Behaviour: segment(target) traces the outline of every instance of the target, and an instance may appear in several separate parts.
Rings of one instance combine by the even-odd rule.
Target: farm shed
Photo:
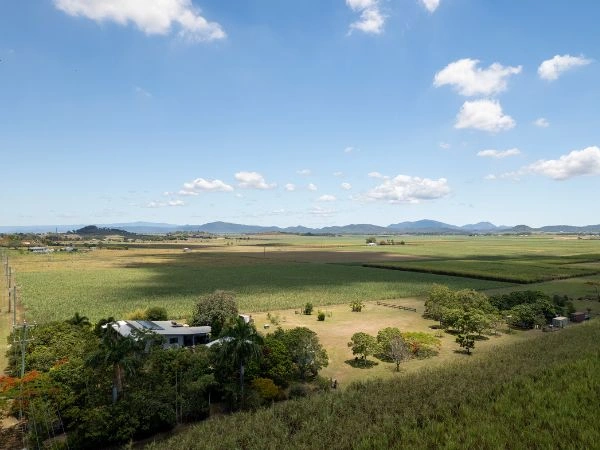
[[[567,317],[560,316],[558,317],[553,318],[552,323],[553,327],[562,328],[563,328],[567,325],[569,321]]]
[[[570,320],[573,322],[582,322],[586,320],[587,316],[585,312],[575,312],[570,314]]]
[[[205,344],[209,342],[211,330],[211,326],[189,326],[173,321],[122,320],[112,324],[113,328],[123,336],[126,337],[132,334],[133,330],[145,331],[149,331],[165,337],[164,348],[170,348],[187,347]]]

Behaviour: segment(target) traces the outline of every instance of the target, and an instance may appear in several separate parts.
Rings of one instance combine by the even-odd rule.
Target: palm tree
[[[123,384],[125,377],[133,375],[143,354],[144,346],[144,341],[130,336],[125,337],[120,335],[117,329],[114,327],[115,323],[108,323],[102,330],[100,345],[98,349],[88,357],[88,363],[93,367],[98,367],[111,365],[113,370],[113,382],[112,395],[113,403],[115,403],[123,391]]]
[[[220,352],[220,359],[223,361],[228,361],[232,363],[234,367],[239,367],[240,386],[242,405],[244,397],[244,380],[245,366],[250,360],[259,358],[261,352],[262,338],[257,332],[253,325],[245,322],[244,318],[238,317],[239,318],[223,331]]]
[[[66,319],[66,323],[76,326],[85,327],[89,327],[91,324],[88,317],[80,315],[77,311],[73,317],[67,320]]]

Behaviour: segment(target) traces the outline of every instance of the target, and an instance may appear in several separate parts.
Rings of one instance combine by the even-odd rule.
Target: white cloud
[[[344,148],[344,153],[351,153],[355,151],[354,147],[349,146]]]
[[[506,90],[508,77],[512,75],[518,74],[522,71],[522,66],[512,67],[509,66],[505,67],[498,63],[494,63],[486,69],[478,68],[479,60],[467,58],[458,60],[449,64],[434,76],[434,87],[440,87],[446,85],[453,86],[458,93],[465,96],[485,95],[487,96],[500,93]]]
[[[497,178],[497,176],[493,174],[490,174],[483,177],[487,180],[496,180]]]
[[[335,196],[326,194],[321,196],[316,200],[323,202],[330,202],[335,201],[337,200]]]
[[[345,182],[340,185],[342,189],[347,190],[351,190],[352,188],[351,184],[347,182]]]
[[[534,125],[541,128],[546,128],[550,126],[550,124],[548,120],[544,118],[539,118],[534,121]]]
[[[423,200],[429,200],[441,198],[449,194],[450,190],[446,178],[441,178],[437,180],[433,180],[426,178],[415,177],[404,175],[398,175],[396,177],[384,180],[384,182],[366,193],[366,198],[373,200],[381,200],[393,203],[419,203]]]
[[[291,192],[295,191],[296,190],[296,186],[295,185],[291,183],[287,183],[284,187],[285,190]]]
[[[446,150],[451,148],[451,144],[444,142],[440,142],[439,145],[439,147]]]
[[[146,90],[138,86],[135,86],[134,89],[135,94],[143,98],[152,98],[152,94]]]
[[[301,169],[303,170],[299,170],[296,172],[298,175],[307,176],[311,175],[311,173],[312,173],[310,169]]]
[[[226,38],[226,34],[219,23],[207,21],[193,4],[191,0],[54,0],[55,7],[69,15],[77,17],[81,16],[99,22],[111,21],[121,25],[132,23],[145,33],[149,35],[155,34],[164,35],[169,34],[173,28],[178,28],[180,37],[193,41],[209,41]]]
[[[337,171],[332,174],[336,177],[340,177],[343,176],[343,172],[339,171]]]
[[[180,206],[184,206],[185,202],[181,200],[170,200],[166,202],[164,202],[152,201],[146,204],[145,207],[150,208],[172,207]]]
[[[315,207],[309,211],[309,214],[320,217],[326,218],[331,217],[337,213],[337,210],[333,209],[324,208],[317,206]]]
[[[575,150],[554,160],[540,160],[528,166],[526,170],[530,172],[546,176],[556,180],[565,180],[576,176],[591,175],[600,175],[600,148],[596,146],[592,146],[579,151]]]
[[[506,158],[507,157],[519,155],[522,152],[518,148],[514,148],[501,151],[492,149],[479,151],[476,156],[485,157],[490,157],[498,159]]]
[[[179,195],[192,196],[198,195],[199,192],[230,192],[235,189],[231,186],[218,179],[212,180],[208,180],[201,178],[197,178],[189,183],[184,183],[183,188],[178,193]]]
[[[572,56],[567,54],[565,55],[556,55],[552,58],[541,63],[538,69],[538,73],[541,78],[550,81],[558,79],[561,74],[576,67],[584,66],[589,64],[593,61],[582,56]]]
[[[346,4],[355,12],[360,12],[360,19],[354,22],[350,26],[350,32],[353,30],[357,30],[371,34],[378,34],[382,33],[386,18],[381,12],[379,4],[379,0],[346,0]]]
[[[460,129],[471,128],[485,131],[494,132],[511,129],[515,126],[515,122],[510,116],[503,114],[502,108],[499,101],[483,99],[484,100],[465,101],[457,117],[455,128]]]
[[[380,173],[376,171],[374,171],[369,173],[368,172],[368,177],[375,178],[383,179],[389,177],[387,177]]]
[[[432,13],[438,8],[440,1],[441,0],[419,0],[419,1],[428,11]]]
[[[239,181],[238,186],[242,188],[251,189],[259,189],[261,190],[272,189],[276,187],[276,183],[267,183],[264,178],[260,173],[254,172],[247,172],[243,171],[235,174],[235,178]]]
[[[313,191],[317,191],[317,189],[318,189],[316,185],[312,183],[309,183],[307,187],[309,189],[307,190]]]

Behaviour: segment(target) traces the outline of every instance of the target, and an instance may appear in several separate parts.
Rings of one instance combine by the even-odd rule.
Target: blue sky
[[[429,218],[460,225],[485,220],[504,225],[593,224],[600,222],[595,202],[600,186],[600,68],[598,52],[600,5],[597,1],[393,0],[246,0],[36,0],[4,3],[0,17],[0,149],[2,160],[0,225],[74,224],[143,221],[198,224],[218,220],[248,224],[317,226],[369,223],[380,225]]]

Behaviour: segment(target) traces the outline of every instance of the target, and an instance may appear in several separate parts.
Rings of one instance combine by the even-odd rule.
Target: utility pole
[[[13,346],[19,345],[21,352],[21,359],[20,376],[21,380],[20,387],[21,391],[20,396],[20,419],[24,418],[23,417],[23,411],[22,407],[23,403],[22,392],[23,380],[25,372],[25,357],[27,348],[27,344],[33,339],[28,338],[28,330],[36,325],[30,325],[24,320],[22,325],[13,325]]]

